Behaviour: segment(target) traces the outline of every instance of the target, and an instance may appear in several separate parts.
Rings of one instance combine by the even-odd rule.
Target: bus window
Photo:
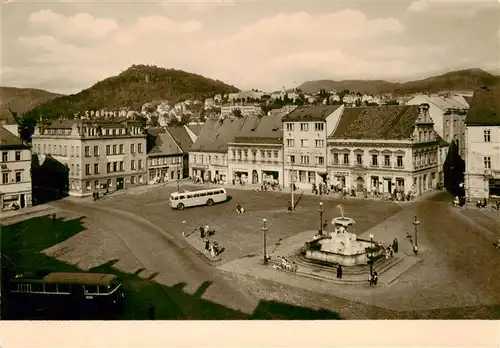
[[[85,290],[85,293],[91,293],[93,294],[98,293],[98,286],[96,285],[86,285],[84,286]]]
[[[50,293],[57,293],[57,286],[56,284],[46,283],[45,286],[45,292]]]
[[[17,292],[19,291],[18,284],[16,283],[10,283],[10,291],[13,292]]]
[[[44,292],[44,285],[42,284],[35,283],[31,284],[31,292]]]
[[[203,197],[207,195],[207,193],[205,192],[203,192],[199,194],[201,198],[202,197]]]
[[[175,200],[178,200],[178,197],[174,197],[171,199]]]
[[[207,194],[208,195],[213,195],[213,192],[212,191],[208,191]]]
[[[185,199],[185,197],[186,196],[182,195],[177,198],[181,199]]]
[[[58,292],[59,293],[70,293],[71,291],[71,286],[68,284],[57,284]]]
[[[189,194],[191,195],[187,195],[186,198],[189,198],[187,199],[192,198],[193,198],[193,195]]]
[[[200,194],[194,194],[195,199],[196,198],[200,196]]]

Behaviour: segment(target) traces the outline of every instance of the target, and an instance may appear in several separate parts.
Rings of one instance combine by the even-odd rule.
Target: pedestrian
[[[500,200],[499,198],[496,202],[496,208],[498,212],[500,209]]]
[[[398,251],[398,239],[396,238],[394,238],[393,242],[392,247],[395,253],[399,252]]]
[[[96,199],[96,192],[94,191],[92,195],[93,197],[94,202]]]
[[[241,214],[241,211],[242,207],[240,203],[238,201],[237,205],[236,209],[237,207],[237,213],[240,214]]]
[[[374,271],[373,274],[373,284],[376,285],[377,285],[378,281],[378,275],[376,271]]]
[[[207,239],[205,239],[205,243],[204,252],[205,254],[209,252],[210,248],[210,241]]]
[[[292,210],[292,205],[290,201],[288,201],[288,212],[291,212]]]
[[[155,320],[155,307],[153,303],[151,302],[150,302],[148,310],[148,316],[150,320]]]
[[[208,237],[210,237],[211,234],[210,231],[208,223],[206,226],[205,224],[205,232]]]
[[[200,238],[204,238],[205,236],[205,229],[203,225],[200,225],[199,229],[200,233]]]
[[[337,269],[337,279],[342,279],[342,268],[341,264],[338,264]]]

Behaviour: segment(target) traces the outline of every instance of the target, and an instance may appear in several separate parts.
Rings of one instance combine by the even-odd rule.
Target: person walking
[[[288,209],[287,207],[288,212],[291,212],[292,210],[292,205],[290,201],[288,201]]]
[[[200,238],[204,238],[205,236],[205,227],[202,225],[201,224],[199,228],[200,234]]]
[[[341,264],[338,264],[337,269],[337,279],[342,279],[342,272],[343,272]]]
[[[205,252],[205,254],[209,252],[210,248],[210,241],[207,239],[205,239],[204,254]]]

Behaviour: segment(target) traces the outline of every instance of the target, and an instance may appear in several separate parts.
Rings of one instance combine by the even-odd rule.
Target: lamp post
[[[319,229],[320,235],[323,235],[323,215],[324,211],[323,206],[323,202],[321,202],[319,203],[320,207],[319,211],[320,215],[320,225]]]
[[[180,162],[178,162],[177,165],[177,192],[179,192],[180,179],[180,175],[179,168]]]
[[[264,254],[263,259],[263,263],[266,264],[268,263],[267,252],[266,240],[266,236],[268,229],[266,226],[267,219],[265,218],[261,221],[263,221],[263,227],[261,228],[263,232],[263,248]]]
[[[419,222],[416,215],[415,214],[413,225],[414,225],[415,243],[413,247],[413,250],[415,254],[418,254],[418,225],[420,224],[420,220]]]
[[[373,241],[374,235],[372,234],[369,235],[370,239],[370,252],[368,256],[369,257],[370,271],[370,277],[373,273]]]
[[[294,188],[293,171],[293,162],[291,162],[290,179],[291,197],[291,208],[293,212],[295,207],[294,200]]]

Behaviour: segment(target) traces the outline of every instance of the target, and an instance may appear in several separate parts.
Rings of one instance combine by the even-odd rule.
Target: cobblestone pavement
[[[197,256],[193,260],[193,252],[182,236],[182,225],[188,232],[203,223],[208,223],[217,230],[234,231],[233,239],[224,240],[225,245],[235,249],[227,252],[221,263],[260,253],[262,245],[260,222],[264,216],[271,221],[279,221],[279,225],[270,225],[270,230],[283,229],[274,237],[285,237],[309,229],[316,219],[319,225],[318,199],[305,194],[293,215],[298,216],[303,211],[299,218],[287,220],[289,215],[283,211],[290,195],[268,192],[231,191],[233,202],[214,206],[172,211],[168,205],[168,194],[173,189],[166,187],[117,195],[91,204],[96,210],[85,214],[99,221],[98,227],[106,234],[120,233],[122,241],[108,242],[122,246],[109,257],[127,260],[126,255],[134,255],[125,268],[143,267],[152,272],[161,272],[157,280],[171,283],[183,278],[194,284],[192,290],[204,279],[221,276],[227,284],[222,291],[216,287],[205,295],[219,303],[242,302],[249,312],[258,299],[278,299],[295,304],[334,309],[346,318],[409,318],[470,317],[498,317],[499,309],[493,309],[499,303],[500,291],[498,278],[493,277],[492,270],[499,269],[498,253],[469,220],[461,220],[447,202],[422,200],[408,204],[398,215],[393,215],[401,208],[378,201],[371,203],[356,199],[342,200],[347,215],[356,219],[356,234],[374,233],[378,239],[389,243],[396,235],[404,253],[411,253],[411,246],[404,236],[408,229],[413,230],[413,217],[416,213],[421,221],[419,229],[419,256],[423,261],[408,271],[390,286],[373,288],[336,286],[310,279],[302,279],[279,272],[273,281],[264,279],[258,274],[250,276],[224,271],[217,271]],[[158,236],[152,227],[131,227],[130,219],[119,222],[124,217],[107,211],[108,207],[143,216],[177,241],[173,244]],[[328,220],[337,215],[338,200],[330,199],[325,205]],[[239,198],[249,213],[241,217],[230,216]],[[234,301],[232,288],[244,294],[244,300]],[[388,308],[408,311],[403,313]],[[440,307],[449,307],[450,309],[436,309]]]

